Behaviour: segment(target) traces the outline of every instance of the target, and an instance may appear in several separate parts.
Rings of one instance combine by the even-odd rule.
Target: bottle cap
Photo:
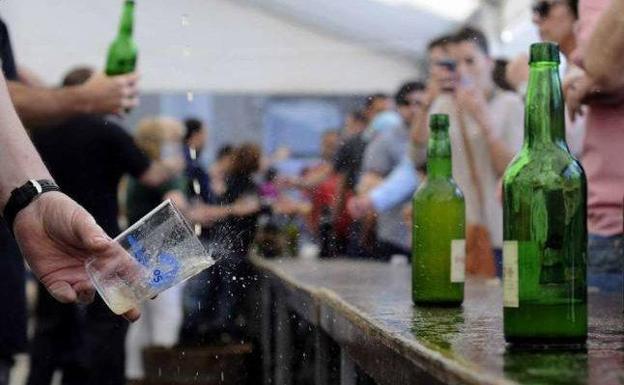
[[[532,44],[530,48],[530,58],[529,63],[544,62],[553,62],[560,63],[559,47],[558,44],[551,42],[541,42]]]

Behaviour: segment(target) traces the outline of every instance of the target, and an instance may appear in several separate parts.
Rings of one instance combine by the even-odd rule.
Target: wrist
[[[2,213],[8,227],[12,232],[16,221],[22,212],[27,212],[36,207],[36,202],[42,197],[52,193],[60,193],[60,189],[54,181],[45,179],[37,180],[32,179],[12,191],[9,199]]]

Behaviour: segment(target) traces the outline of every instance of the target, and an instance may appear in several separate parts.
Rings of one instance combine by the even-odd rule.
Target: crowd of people
[[[244,301],[254,276],[248,261],[251,252],[265,257],[292,256],[343,257],[392,261],[411,256],[411,197],[427,175],[428,116],[433,113],[449,114],[454,177],[464,194],[466,204],[468,273],[490,277],[501,276],[502,221],[501,176],[523,143],[524,96],[529,74],[526,54],[507,61],[493,59],[487,37],[477,28],[467,26],[431,41],[427,48],[428,69],[424,78],[405,81],[392,96],[374,92],[345,117],[344,127],[329,129],[321,135],[319,160],[307,164],[298,175],[280,174],[280,157],[271,159],[256,143],[221,146],[207,168],[201,161],[202,151],[210,139],[207,127],[199,119],[143,118],[130,133],[108,116],[137,106],[137,75],[107,77],[83,66],[69,72],[59,88],[47,89],[38,85],[36,79],[21,75],[14,62],[7,29],[0,24],[0,53],[6,84],[0,86],[0,200],[6,206],[12,191],[28,180],[54,180],[62,190],[43,193],[0,226],[0,368],[0,385],[7,385],[14,354],[28,350],[30,357],[29,385],[50,384],[55,371],[62,371],[62,384],[121,384],[144,376],[141,353],[146,346],[196,346],[245,340],[247,323]],[[567,141],[572,152],[580,158],[588,176],[589,284],[604,290],[621,290],[622,261],[624,257],[623,212],[624,188],[623,130],[624,104],[621,71],[624,33],[617,17],[624,17],[622,2],[566,0],[534,2],[533,19],[542,39],[558,43],[567,63],[562,72],[567,113]],[[182,211],[218,263],[182,285],[171,289],[126,314],[133,324],[113,314],[91,288],[82,264],[89,255],[119,252],[112,238],[168,198]],[[34,313],[35,321],[31,341],[27,344],[23,254],[40,284]],[[19,122],[27,126],[33,145]]]

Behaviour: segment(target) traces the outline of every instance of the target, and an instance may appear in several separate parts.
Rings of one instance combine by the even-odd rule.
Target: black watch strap
[[[27,181],[24,185],[13,190],[4,210],[3,216],[11,232],[13,232],[13,225],[16,215],[24,208],[43,193],[53,191],[60,191],[60,189],[53,180],[33,180],[35,179]]]

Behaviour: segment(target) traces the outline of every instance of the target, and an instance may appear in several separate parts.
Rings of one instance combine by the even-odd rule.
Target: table
[[[293,362],[292,317],[299,317],[311,325],[309,336],[314,342],[314,384],[348,384],[365,383],[357,379],[357,372],[363,372],[375,383],[383,385],[412,384],[593,384],[607,385],[624,383],[624,324],[621,295],[592,292],[589,297],[590,329],[587,351],[517,352],[506,349],[502,331],[502,289],[500,282],[471,279],[466,284],[464,305],[460,308],[426,308],[413,306],[411,299],[411,275],[409,266],[399,266],[382,263],[341,259],[307,261],[291,259],[270,260],[251,258],[262,280],[262,344],[265,376],[264,384],[293,384]],[[339,347],[339,374],[332,374],[330,364],[332,343]]]

